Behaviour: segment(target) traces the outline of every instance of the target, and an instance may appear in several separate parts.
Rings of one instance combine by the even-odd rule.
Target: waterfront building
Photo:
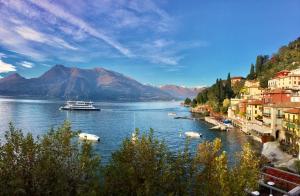
[[[285,141],[292,146],[292,149],[298,154],[298,158],[300,158],[299,152],[300,140],[300,108],[295,108],[285,111],[284,123],[283,124],[283,129],[285,133],[285,137],[286,137]]]
[[[247,104],[246,115],[246,119],[249,121],[255,120],[255,119],[259,120],[262,119],[263,105],[262,107],[263,103],[261,100],[249,100]]]
[[[291,102],[292,91],[290,90],[278,89],[274,89],[272,90],[268,90],[264,92],[262,97],[264,105],[265,104],[273,104],[282,103]]]
[[[285,139],[285,133],[283,129],[282,129],[284,117],[285,117],[285,113],[284,112],[288,110],[296,107],[300,107],[300,103],[293,102],[295,103],[289,102],[281,102],[283,103],[272,104],[268,104],[264,105],[263,110],[263,126],[270,129],[271,130],[271,134],[275,139],[280,141]]]

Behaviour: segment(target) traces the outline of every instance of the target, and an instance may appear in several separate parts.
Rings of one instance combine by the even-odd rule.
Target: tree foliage
[[[198,94],[196,98],[198,104],[204,104],[208,103],[213,109],[213,110],[217,112],[221,111],[225,113],[228,111],[223,109],[223,103],[224,99],[229,99],[235,96],[235,94],[232,87],[230,74],[229,72],[226,80],[218,79],[216,81],[211,87],[207,88]]]
[[[227,153],[221,151],[222,144],[220,139],[216,139],[212,142],[206,141],[199,145],[195,156],[189,151],[189,141],[187,140],[185,147],[177,152],[172,151],[160,140],[154,136],[153,130],[141,134],[137,129],[135,133],[135,139],[129,138],[124,140],[119,150],[113,153],[111,160],[106,166],[101,166],[99,156],[95,155],[91,144],[85,141],[78,143],[75,139],[77,132],[71,131],[70,123],[66,123],[57,129],[52,129],[43,137],[34,139],[31,134],[23,135],[22,131],[11,125],[5,136],[6,142],[0,145],[0,195],[205,195],[246,195],[245,190],[255,190],[258,185],[258,158],[251,149],[249,145],[245,145],[242,152],[237,157],[236,165],[229,167]]]
[[[272,78],[278,72],[285,69],[290,70],[298,68],[300,65],[300,38],[299,38],[280,48],[277,53],[273,54],[270,58],[268,55],[259,55],[257,56],[255,66],[252,63],[249,75],[248,74],[247,79],[255,79],[257,78],[260,82],[260,86],[264,88],[266,88],[268,84],[268,80]]]
[[[190,98],[186,98],[184,102],[185,105],[190,105],[192,101]]]
[[[72,132],[69,122],[66,122],[56,130],[52,129],[44,136],[35,140],[30,133],[24,136],[21,130],[16,129],[11,123],[5,135],[6,142],[0,146],[0,195],[85,195],[94,195],[100,191],[99,185],[100,158],[92,151],[91,144],[84,142],[79,145],[78,142],[74,142],[73,138],[77,136],[77,132]]]

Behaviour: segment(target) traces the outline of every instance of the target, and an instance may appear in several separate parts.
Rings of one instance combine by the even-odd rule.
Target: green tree
[[[137,139],[133,142],[129,137],[123,143],[120,150],[113,153],[112,158],[106,169],[104,182],[105,191],[105,195],[184,195],[188,193],[188,185],[190,181],[189,177],[190,173],[190,166],[191,158],[188,151],[179,154],[179,156],[174,156],[169,150],[163,142],[161,142],[153,136],[153,130],[150,130],[149,134],[143,133],[145,134],[140,135],[138,129],[135,134]]]
[[[190,98],[186,98],[184,102],[185,105],[190,105],[192,101]]]
[[[228,74],[225,86],[225,97],[229,99],[233,97],[234,93],[232,89],[231,81],[231,77],[229,72]]]
[[[196,182],[195,193],[198,195],[202,195],[206,196],[213,195],[230,195],[229,184],[229,173],[227,161],[227,156],[225,152],[221,152],[221,148],[222,144],[220,139],[216,139],[212,142],[206,141],[199,145],[197,153],[195,160],[195,167],[200,168],[196,174]]]
[[[90,144],[84,141],[80,144],[73,141],[77,136],[77,132],[73,132],[69,123],[65,122],[63,126],[59,127],[57,130],[51,129],[45,136],[34,139],[31,134],[23,135],[22,131],[17,129],[11,124],[5,135],[6,142],[0,145],[0,186],[1,194],[6,195],[83,195],[81,194],[94,195],[100,191],[100,158],[94,154]]]
[[[191,107],[196,107],[197,105],[197,100],[195,99],[194,98],[191,104]]]
[[[248,80],[254,80],[256,77],[255,68],[253,64],[251,64],[250,72],[247,77]]]
[[[258,189],[259,183],[258,185],[259,177],[259,168],[260,160],[256,155],[254,151],[250,147],[249,143],[246,143],[243,147],[242,151],[241,153],[237,155],[237,161],[233,169],[231,174],[230,187],[232,195],[236,195],[238,196],[243,195],[247,195],[244,190],[253,191],[254,191]]]

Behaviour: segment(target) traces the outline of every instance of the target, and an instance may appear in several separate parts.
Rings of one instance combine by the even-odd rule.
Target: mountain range
[[[168,93],[172,96],[178,99],[183,99],[188,98],[186,97],[192,98],[196,97],[198,93],[202,91],[205,87],[193,88],[186,87],[174,85],[164,85],[160,87],[160,89]]]
[[[159,88],[143,84],[131,78],[117,72],[111,71],[100,67],[92,69],[84,69],[73,67],[68,67],[61,65],[56,65],[39,77],[27,79],[15,73],[4,78],[0,79],[0,96],[30,97],[56,99],[80,99],[87,100],[110,101],[139,101],[164,100],[181,99],[187,97],[192,97],[190,91],[182,87],[177,87],[173,85],[169,85]]]

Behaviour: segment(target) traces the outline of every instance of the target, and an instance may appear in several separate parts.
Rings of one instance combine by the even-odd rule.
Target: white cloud
[[[20,65],[26,68],[31,68],[35,65],[33,63],[26,61],[21,61],[23,62],[19,63]]]
[[[93,36],[97,38],[102,40],[123,54],[128,57],[132,56],[131,52],[127,48],[122,46],[121,44],[116,41],[111,37],[105,34],[103,31],[97,30],[91,26],[83,20],[75,16],[58,6],[52,3],[50,3],[46,1],[32,0],[34,1],[30,1],[30,2],[39,7],[45,10],[68,23],[69,23],[83,30]]]
[[[6,73],[14,71],[16,71],[16,67],[8,63],[3,62],[1,57],[0,59],[0,73]]]
[[[54,47],[61,47],[73,50],[77,50],[77,48],[69,44],[63,40],[57,37],[50,35],[45,34],[37,31],[27,26],[17,26],[15,29],[16,32],[22,37],[27,40],[37,42],[44,43]]]
[[[12,32],[8,23],[2,23],[0,19],[0,40],[1,46],[5,46],[8,50],[33,58],[36,60],[40,61],[45,59],[46,57],[41,51],[34,49],[27,44],[29,43],[17,34]]]

